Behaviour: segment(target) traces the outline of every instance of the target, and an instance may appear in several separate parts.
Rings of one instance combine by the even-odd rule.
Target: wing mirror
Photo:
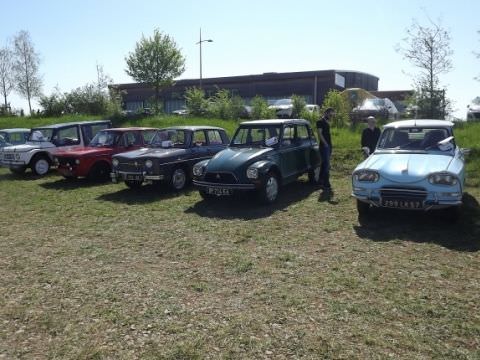
[[[274,146],[274,145],[278,144],[278,139],[277,137],[274,137],[270,138],[265,141],[265,145],[268,147]]]
[[[454,138],[455,137],[451,136],[444,139],[442,140],[437,143],[438,147],[441,151],[448,151],[453,149],[453,144],[452,142]]]

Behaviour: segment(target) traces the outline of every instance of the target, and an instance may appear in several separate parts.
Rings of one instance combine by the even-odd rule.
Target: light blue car
[[[357,200],[358,215],[365,216],[372,207],[394,208],[414,210],[449,209],[452,213],[452,217],[457,217],[459,207],[462,205],[465,177],[464,153],[455,143],[453,133],[453,122],[438,120],[406,120],[389,123],[385,125],[374,153],[357,166],[352,175],[352,194]]]

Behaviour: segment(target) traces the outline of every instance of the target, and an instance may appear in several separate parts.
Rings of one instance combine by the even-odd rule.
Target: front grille
[[[4,155],[4,160],[14,160],[14,154],[6,153]]]
[[[136,173],[137,172],[141,172],[143,169],[143,163],[137,162],[136,163],[132,162],[120,162],[116,169],[119,171],[124,172],[132,172]]]
[[[76,158],[72,157],[57,157],[59,165],[70,166],[74,164],[75,164],[75,162]]]
[[[235,184],[239,182],[238,181],[235,176],[234,174],[225,172],[209,172],[205,174],[205,181],[213,183],[231,184]]]
[[[382,200],[398,200],[419,201],[424,201],[427,196],[427,191],[421,188],[381,188],[380,192]]]

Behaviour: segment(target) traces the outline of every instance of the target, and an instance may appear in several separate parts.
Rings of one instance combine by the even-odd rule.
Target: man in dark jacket
[[[367,156],[373,153],[376,147],[380,134],[380,129],[376,125],[376,118],[370,115],[367,119],[368,127],[363,130],[361,139],[361,143],[362,149]],[[368,148],[368,153],[366,152]]]
[[[332,148],[331,136],[330,131],[330,126],[329,122],[335,114],[335,110],[332,108],[327,108],[324,113],[324,115],[316,124],[319,140],[319,148],[322,160],[320,175],[320,180],[322,184],[325,195],[331,194],[331,185],[329,179],[330,159]]]

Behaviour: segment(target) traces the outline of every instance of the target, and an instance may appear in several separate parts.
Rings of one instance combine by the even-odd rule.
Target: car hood
[[[23,144],[5,147],[4,150],[6,152],[27,152],[36,149],[52,148],[56,146],[55,145],[49,142],[28,142],[24,144]]]
[[[431,173],[444,171],[448,170],[453,158],[450,154],[426,154],[412,153],[382,154],[374,153],[358,166],[356,170],[365,169],[376,170],[382,177],[394,182],[415,182],[423,179]]]
[[[110,147],[78,147],[74,148],[70,147],[68,148],[60,148],[54,151],[52,155],[59,156],[71,157],[94,156],[109,155],[114,152],[114,148]]]
[[[268,153],[272,152],[272,148],[254,148],[250,147],[246,148],[234,147],[230,147],[218,153],[208,162],[207,169],[208,171],[217,172],[234,172],[236,169],[248,166],[252,163],[265,157]]]
[[[468,110],[470,112],[480,112],[480,105],[476,104],[471,104]]]
[[[187,153],[187,149],[171,148],[142,148],[137,150],[121,153],[115,157],[120,157],[126,159],[132,159],[130,160],[141,158],[168,158],[181,156]]]

